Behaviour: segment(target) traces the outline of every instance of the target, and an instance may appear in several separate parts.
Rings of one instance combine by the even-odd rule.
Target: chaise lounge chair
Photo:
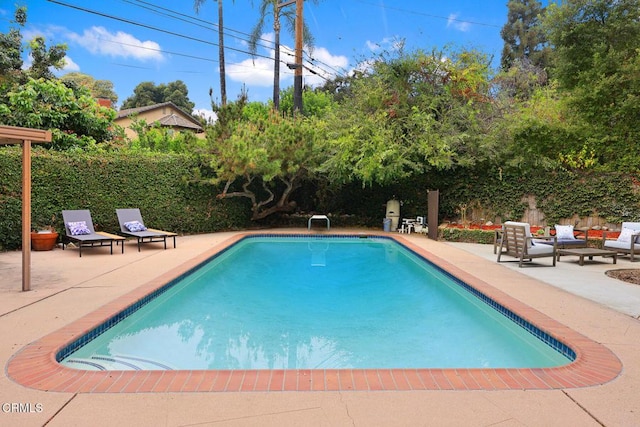
[[[138,250],[139,252],[142,243],[164,242],[164,249],[168,248],[167,247],[166,241],[168,237],[173,237],[173,246],[176,247],[176,239],[177,233],[148,228],[145,226],[139,209],[135,208],[136,209],[117,209],[116,211],[120,226],[120,233],[126,237],[133,237],[137,238]]]
[[[62,237],[63,251],[68,243],[75,243],[79,249],[79,256],[82,257],[82,247],[109,246],[111,254],[113,254],[113,243],[124,242],[124,237],[104,232],[96,232],[92,220],[91,215],[89,210],[63,210],[62,214],[65,227],[66,235]],[[122,253],[124,253],[124,243],[122,246]]]
[[[640,254],[640,222],[622,222],[621,231],[619,237],[615,240],[607,240],[607,231],[603,232],[603,249],[611,250],[620,253],[630,255],[630,261],[634,261],[635,254]]]
[[[497,262],[501,262],[502,255],[508,255],[519,259],[519,267],[522,267],[525,260],[530,261],[534,258],[547,257],[552,257],[553,261],[552,265],[556,266],[556,251],[557,247],[556,240],[556,236],[538,237],[534,238],[530,232],[530,226],[528,223],[508,221],[504,223],[503,232],[498,253]],[[552,240],[552,245],[540,244],[539,240]]]

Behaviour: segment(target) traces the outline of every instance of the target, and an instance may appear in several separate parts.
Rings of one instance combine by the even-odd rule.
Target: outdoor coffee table
[[[579,257],[579,265],[582,266],[584,265],[584,258],[588,257],[589,260],[593,260],[593,256],[612,257],[613,259],[613,264],[617,264],[617,252],[603,249],[589,248],[575,248],[571,249],[558,249],[558,260],[561,255],[573,255]]]

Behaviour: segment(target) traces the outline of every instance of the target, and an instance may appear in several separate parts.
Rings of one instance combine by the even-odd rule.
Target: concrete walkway
[[[563,258],[555,268],[547,267],[549,260],[539,258],[537,265],[519,269],[515,263],[496,263],[491,245],[433,242],[420,235],[402,237],[440,257],[455,263],[457,267],[610,349],[623,363],[623,371],[616,379],[600,386],[559,390],[358,392],[144,393],[132,394],[56,393],[27,389],[6,377],[6,366],[11,357],[26,345],[58,329],[197,256],[231,237],[234,232],[178,237],[178,248],[162,250],[159,245],[145,245],[139,253],[134,243],[128,243],[124,254],[109,255],[107,248],[87,250],[80,259],[76,249],[32,253],[32,292],[20,292],[21,256],[19,252],[0,253],[0,361],[5,368],[0,379],[0,425],[15,426],[280,426],[399,426],[403,425],[478,426],[640,426],[640,329],[640,288],[606,277],[603,272],[612,268],[640,268],[640,262],[632,264],[622,256],[614,267],[609,260],[597,259],[580,267],[574,257]]]
[[[617,264],[612,264],[612,258],[594,257],[593,261],[585,260],[585,266],[578,265],[578,256],[563,256],[555,268],[545,268],[551,264],[550,258],[543,258],[537,259],[529,266],[520,268],[514,258],[503,256],[500,263],[508,268],[574,294],[585,298],[636,318],[640,318],[640,286],[628,283],[606,276],[605,272],[609,270],[633,268],[640,268],[640,262],[630,262],[628,257],[618,257]],[[495,263],[497,257],[493,252],[493,245],[482,245],[467,243],[457,243],[449,242],[448,244],[474,254]]]

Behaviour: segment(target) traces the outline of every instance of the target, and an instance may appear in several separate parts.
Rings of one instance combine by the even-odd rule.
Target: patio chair
[[[414,232],[424,234],[424,235],[428,234],[428,226],[426,223],[425,217],[421,216],[416,217],[416,221],[413,226],[414,230]]]
[[[89,210],[63,210],[62,213],[66,234],[62,238],[62,245],[63,251],[68,243],[73,243],[77,245],[79,249],[79,256],[82,257],[82,253],[83,247],[96,247],[109,246],[111,255],[113,252],[113,243],[124,242],[124,237],[104,232],[96,232],[92,220],[91,215]],[[124,245],[123,243],[121,251],[124,253]]]
[[[525,260],[530,262],[533,258],[552,257],[552,265],[556,266],[556,236],[540,236],[535,238],[531,236],[529,223],[506,221],[503,226],[503,232],[498,253],[497,262],[501,262],[501,258],[504,254],[519,259],[519,267],[522,267]],[[552,245],[540,244],[541,240],[550,240],[554,243]]]
[[[603,248],[621,253],[630,255],[630,261],[634,261],[634,257],[636,253],[640,254],[640,222],[622,222],[621,231],[619,237],[615,240],[607,240],[607,231],[603,231]]]
[[[119,221],[120,229],[120,234],[126,237],[136,237],[139,252],[141,248],[141,244],[145,243],[164,242],[164,249],[166,249],[167,245],[166,241],[168,237],[173,237],[173,246],[176,247],[176,239],[177,233],[148,228],[145,226],[139,209],[135,208],[136,209],[116,209],[116,213]]]

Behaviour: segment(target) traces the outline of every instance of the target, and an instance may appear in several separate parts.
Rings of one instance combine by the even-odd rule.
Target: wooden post
[[[31,222],[31,140],[25,140],[22,145],[23,146],[22,155],[22,291],[30,291],[31,251],[30,244]]]
[[[22,256],[22,291],[30,291],[31,276],[30,274],[31,268],[31,241],[30,237],[31,229],[31,144],[35,142],[52,142],[52,132],[48,131],[36,129],[7,126],[0,126],[0,145],[13,144],[22,144]]]
[[[439,190],[429,190],[428,193],[428,237],[433,240],[437,240],[438,236],[438,226],[439,198]]]

